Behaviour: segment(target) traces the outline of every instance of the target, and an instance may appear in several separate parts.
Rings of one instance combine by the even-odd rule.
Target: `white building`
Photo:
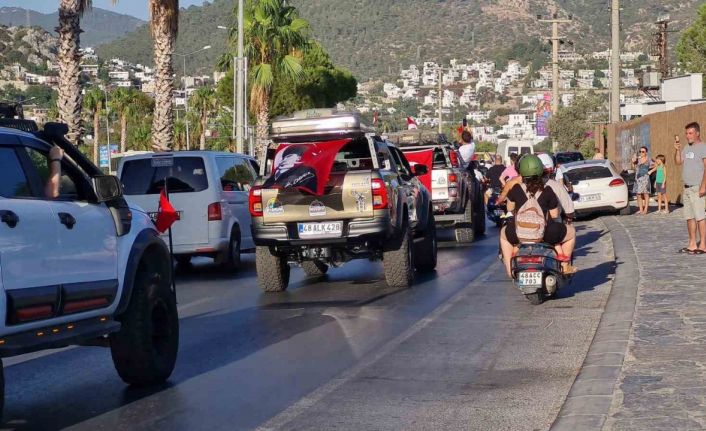
[[[661,100],[657,101],[653,101],[647,100],[635,102],[627,102],[622,105],[620,110],[622,119],[627,120],[658,112],[670,111],[679,107],[706,102],[703,98],[703,90],[702,86],[703,78],[703,74],[691,74],[663,80],[661,88]]]

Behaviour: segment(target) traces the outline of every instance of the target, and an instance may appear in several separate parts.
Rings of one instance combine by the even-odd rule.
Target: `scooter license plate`
[[[542,272],[519,272],[518,277],[519,287],[534,287],[542,285]]]

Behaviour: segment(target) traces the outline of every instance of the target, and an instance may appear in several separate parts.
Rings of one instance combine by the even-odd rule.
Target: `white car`
[[[247,155],[222,152],[198,151],[175,152],[142,154],[124,157],[120,163],[118,173],[127,201],[139,206],[154,218],[158,210],[159,196],[166,183],[171,203],[178,212],[179,218],[171,228],[175,259],[181,264],[188,264],[192,256],[203,256],[210,257],[230,270],[236,270],[239,265],[241,252],[255,249],[250,228],[251,218],[248,207],[248,192],[256,177],[255,160]],[[162,239],[169,240],[165,234]]]
[[[597,212],[617,212],[624,216],[630,213],[627,185],[611,161],[607,160],[585,160],[565,164],[561,167],[565,181],[572,184],[574,193],[578,194],[578,199],[574,201],[575,212],[579,215]]]

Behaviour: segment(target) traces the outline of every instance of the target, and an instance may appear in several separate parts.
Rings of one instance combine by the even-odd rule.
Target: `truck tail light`
[[[615,187],[620,186],[625,184],[625,182],[623,179],[615,178],[617,179],[613,179],[609,184],[610,187]]]
[[[208,206],[208,221],[218,221],[222,220],[222,210],[220,201],[209,205]]]
[[[459,167],[459,161],[457,153],[454,151],[450,151],[449,153],[449,157],[452,167]]]
[[[458,187],[458,175],[453,173],[449,174],[448,175],[448,187],[450,188],[454,188]]]
[[[371,188],[373,200],[373,210],[388,209],[388,199],[387,190],[384,181],[381,179],[373,179],[371,183]]]
[[[249,209],[251,216],[256,217],[263,216],[262,191],[262,189],[258,187],[252,187],[249,193]]]

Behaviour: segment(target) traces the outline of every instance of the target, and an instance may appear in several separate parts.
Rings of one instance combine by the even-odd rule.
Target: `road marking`
[[[493,270],[493,266],[490,262],[497,261],[497,257],[494,253],[480,261],[480,267],[487,267],[484,271],[472,278],[466,285],[431,312],[402,333],[386,344],[376,352],[368,355],[355,365],[302,398],[263,424],[256,428],[257,431],[270,431],[282,428],[312,407],[322,399],[353,379],[363,371],[394,351],[397,347],[432,323],[469,294],[468,287]]]

